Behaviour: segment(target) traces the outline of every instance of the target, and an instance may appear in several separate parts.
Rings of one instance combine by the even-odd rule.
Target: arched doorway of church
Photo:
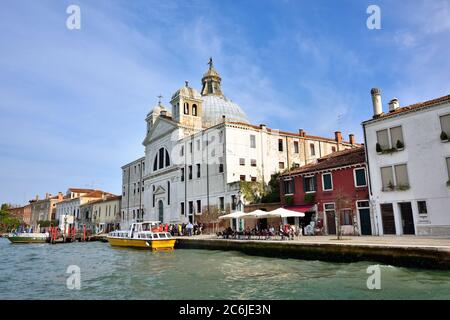
[[[159,220],[162,224],[164,221],[164,214],[163,201],[161,200],[159,200],[158,204]]]

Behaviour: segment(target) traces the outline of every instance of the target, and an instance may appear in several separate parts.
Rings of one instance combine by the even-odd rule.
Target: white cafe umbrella
[[[304,217],[306,213],[294,211],[283,208],[279,208],[275,210],[268,212],[282,218],[295,217]]]
[[[235,212],[221,216],[220,215],[219,219],[235,219],[240,218],[246,214],[244,212],[240,212],[238,211],[236,212]]]
[[[280,215],[274,214],[270,213],[272,212],[263,211],[258,209],[258,210],[253,211],[241,216],[241,219],[252,218],[260,219],[269,218],[280,217]]]

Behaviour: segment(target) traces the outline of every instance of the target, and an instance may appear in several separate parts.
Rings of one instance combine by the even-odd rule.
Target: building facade
[[[372,235],[375,222],[371,216],[365,159],[365,151],[363,147],[355,148],[336,152],[320,159],[315,163],[304,166],[281,175],[280,180],[280,189],[282,204],[291,206],[291,210],[296,210],[296,205],[306,213],[303,223],[306,225],[313,221],[315,225],[322,229],[323,234],[336,234],[339,228],[341,234],[354,235]]]
[[[59,228],[62,230],[67,230],[67,228],[75,226],[76,229],[80,229],[82,227],[84,218],[82,217],[80,208],[85,204],[90,202],[96,200],[100,199],[105,196],[111,196],[112,194],[99,190],[89,189],[69,188],[64,199],[56,204],[56,218],[59,222]]]
[[[121,204],[120,225],[122,229],[128,229],[132,223],[142,221],[144,216],[144,182],[143,177],[145,173],[145,157],[142,157],[132,162],[127,164],[122,167],[122,191]]]
[[[377,231],[381,235],[392,234],[401,235],[405,234],[438,236],[443,235],[450,235],[450,216],[449,212],[450,202],[450,145],[448,138],[450,134],[450,96],[443,97],[401,108],[397,99],[390,100],[389,111],[383,112],[380,89],[372,89],[373,118],[363,122],[371,194]]]
[[[31,215],[32,217],[31,211],[32,205],[30,200],[30,204],[24,206],[9,208],[8,211],[15,217],[21,221],[24,225],[28,226],[32,226],[32,222]]]
[[[56,203],[63,201],[63,194],[59,193],[55,197],[47,193],[44,199],[40,199],[37,195],[35,200],[31,204],[31,212],[32,210],[31,217],[32,225],[37,226],[39,222],[48,221],[52,221],[56,220]]]
[[[353,135],[349,136],[349,141],[344,141],[340,132],[336,132],[333,139],[307,135],[301,128],[297,133],[286,132],[268,128],[264,125],[252,125],[241,107],[227,98],[222,92],[220,76],[210,60],[210,66],[202,79],[202,88],[200,93],[187,83],[173,94],[170,101],[171,111],[160,103],[146,116],[147,130],[143,144],[145,148],[145,157],[123,167],[122,220],[132,220],[127,204],[131,197],[142,199],[142,203],[135,201],[135,210],[140,209],[141,216],[135,215],[148,220],[158,220],[167,223],[177,223],[191,221],[205,214],[221,214],[235,210],[238,204],[242,200],[240,181],[258,181],[267,184],[273,174],[304,165],[333,152],[354,147],[356,143]],[[139,174],[139,166],[135,169],[136,163],[141,164],[142,180]],[[130,176],[130,171],[137,170],[135,176]]]
[[[121,212],[121,196],[117,196],[103,196],[102,199],[96,200],[91,202],[90,204],[92,207],[92,222],[95,227],[95,233],[106,233],[120,228]]]

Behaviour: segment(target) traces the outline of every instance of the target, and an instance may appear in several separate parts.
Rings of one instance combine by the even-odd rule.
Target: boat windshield
[[[151,231],[153,229],[158,227],[159,225],[159,223],[155,222],[145,222],[147,223],[142,223],[142,231]]]

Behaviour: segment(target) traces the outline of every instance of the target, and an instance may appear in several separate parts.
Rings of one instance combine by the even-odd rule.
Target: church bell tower
[[[172,109],[173,109],[172,116],[174,121],[186,126],[191,127],[195,129],[202,129],[202,98],[200,94],[195,89],[190,87],[187,81],[186,81],[184,86],[178,90],[176,92],[172,97],[171,101]]]

